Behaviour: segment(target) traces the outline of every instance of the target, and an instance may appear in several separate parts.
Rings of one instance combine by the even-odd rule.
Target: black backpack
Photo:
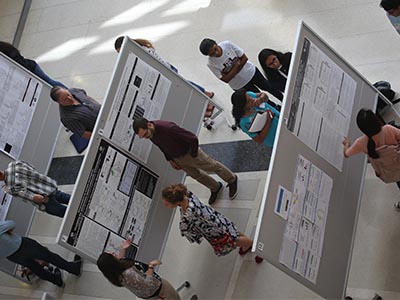
[[[378,81],[373,84],[374,87],[380,92],[390,101],[394,104],[400,102],[400,99],[394,99],[395,95],[395,91],[391,89],[391,85],[389,82],[385,81]],[[382,98],[381,96],[378,96],[377,112],[381,111],[387,104]]]

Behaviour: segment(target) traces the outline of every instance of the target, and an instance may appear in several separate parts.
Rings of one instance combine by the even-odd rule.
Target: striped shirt
[[[61,120],[64,126],[79,136],[83,135],[85,131],[92,132],[94,128],[96,121],[98,115],[100,110],[101,105],[86,95],[86,90],[73,88],[68,90],[73,96],[73,97],[81,103],[79,105],[59,106],[60,110],[60,114]]]
[[[5,172],[5,178],[4,180],[5,184],[4,189],[6,193],[19,197],[23,200],[31,203],[37,207],[40,211],[45,211],[45,205],[42,203],[37,203],[33,201],[34,194],[37,194],[45,196],[49,195],[57,190],[57,184],[55,180],[38,172],[34,167],[27,163],[22,161],[15,161],[10,162]]]

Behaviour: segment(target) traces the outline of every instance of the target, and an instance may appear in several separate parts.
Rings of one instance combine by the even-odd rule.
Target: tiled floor
[[[395,90],[400,90],[400,37],[391,26],[379,5],[379,0],[157,0],[148,1],[128,0],[33,0],[26,27],[19,48],[26,57],[37,59],[48,74],[70,86],[84,88],[92,96],[102,102],[117,58],[113,48],[114,38],[123,34],[152,40],[158,52],[177,67],[183,76],[201,84],[216,93],[216,100],[229,111],[231,91],[227,85],[218,81],[206,67],[206,58],[199,53],[198,44],[205,36],[220,40],[232,40],[243,48],[250,60],[256,63],[259,50],[267,47],[282,50],[292,50],[298,21],[302,18],[335,49],[370,81],[387,80],[391,82]],[[223,258],[214,257],[207,244],[191,245],[179,236],[175,219],[163,258],[164,263],[159,271],[175,285],[186,279],[192,281],[192,288],[181,295],[185,297],[194,292],[202,299],[317,299],[320,298],[266,262],[256,266],[251,254],[243,258],[233,254]],[[385,185],[375,178],[372,171],[368,168],[348,286],[348,292],[357,299],[369,299],[376,291],[387,299],[400,299],[400,259],[397,252],[400,247],[400,215],[393,210],[393,202],[398,199],[399,193],[395,185]],[[40,298],[45,290],[58,299],[133,299],[133,295],[126,291],[112,286],[103,278],[94,265],[85,263],[83,276],[79,279],[66,276],[66,287],[63,291],[47,283],[26,286],[0,272],[0,299]],[[253,235],[266,172],[239,173],[240,193],[236,201],[228,201],[226,193],[216,207],[236,222],[241,230]],[[72,257],[71,253],[54,244],[60,223],[59,219],[38,212],[30,234],[52,248]],[[23,0],[0,0],[0,40],[12,41]],[[242,132],[232,130],[223,122],[213,131],[201,130],[200,137],[201,143],[210,143],[248,139]],[[55,157],[76,155],[68,139],[68,134],[63,132],[59,138]],[[188,179],[189,187],[204,199],[208,196],[201,186]],[[72,190],[72,186],[64,186],[65,191]]]

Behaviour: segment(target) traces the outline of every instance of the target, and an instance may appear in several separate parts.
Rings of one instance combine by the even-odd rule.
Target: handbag
[[[214,253],[218,256],[223,256],[228,254],[235,249],[236,249],[236,244],[229,234],[225,233],[224,235],[218,238],[214,239],[211,240],[210,243],[214,250]]]
[[[400,145],[383,145],[375,149],[379,156],[380,157],[376,159],[369,157],[370,162],[375,171],[377,177],[379,177],[383,182],[387,183],[391,183],[395,182],[400,181]],[[384,141],[382,133],[380,139],[382,145]]]

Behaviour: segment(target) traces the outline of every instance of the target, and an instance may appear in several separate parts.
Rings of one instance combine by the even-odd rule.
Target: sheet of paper
[[[318,275],[320,260],[323,253],[324,236],[328,213],[329,205],[333,184],[333,180],[324,172],[301,155],[298,156],[291,201],[289,208],[288,217],[285,225],[280,253],[280,262],[292,270],[314,283],[316,282]],[[278,193],[278,199],[281,188],[279,186]]]
[[[113,103],[112,109],[107,117],[107,121],[103,130],[104,136],[110,139],[116,144],[146,163],[153,143],[143,139],[139,139],[134,133],[133,128],[133,119],[140,117],[144,117],[150,120],[155,120],[160,119],[171,85],[171,81],[149,65],[132,53],[130,53],[127,60]]]
[[[318,154],[334,166],[340,171],[342,170],[343,160],[343,156],[341,144],[342,137],[348,135],[352,111],[357,87],[357,83],[349,75],[314,44],[305,38],[299,66],[297,74],[295,89],[293,95],[291,107],[288,122],[288,129],[292,131],[296,136]]]
[[[292,197],[292,193],[288,190],[283,187],[284,186],[279,186],[274,211],[285,220],[288,218],[288,213],[290,204]]]
[[[90,256],[94,257],[98,257],[102,253],[107,240],[109,231],[107,229],[93,221],[88,218],[84,218],[84,220],[80,232],[80,236],[75,247],[79,250],[85,253]]]
[[[0,85],[0,150],[15,159],[19,158],[24,144],[41,91],[43,85],[39,81],[8,61],[4,57],[0,56],[0,81],[3,85]]]

